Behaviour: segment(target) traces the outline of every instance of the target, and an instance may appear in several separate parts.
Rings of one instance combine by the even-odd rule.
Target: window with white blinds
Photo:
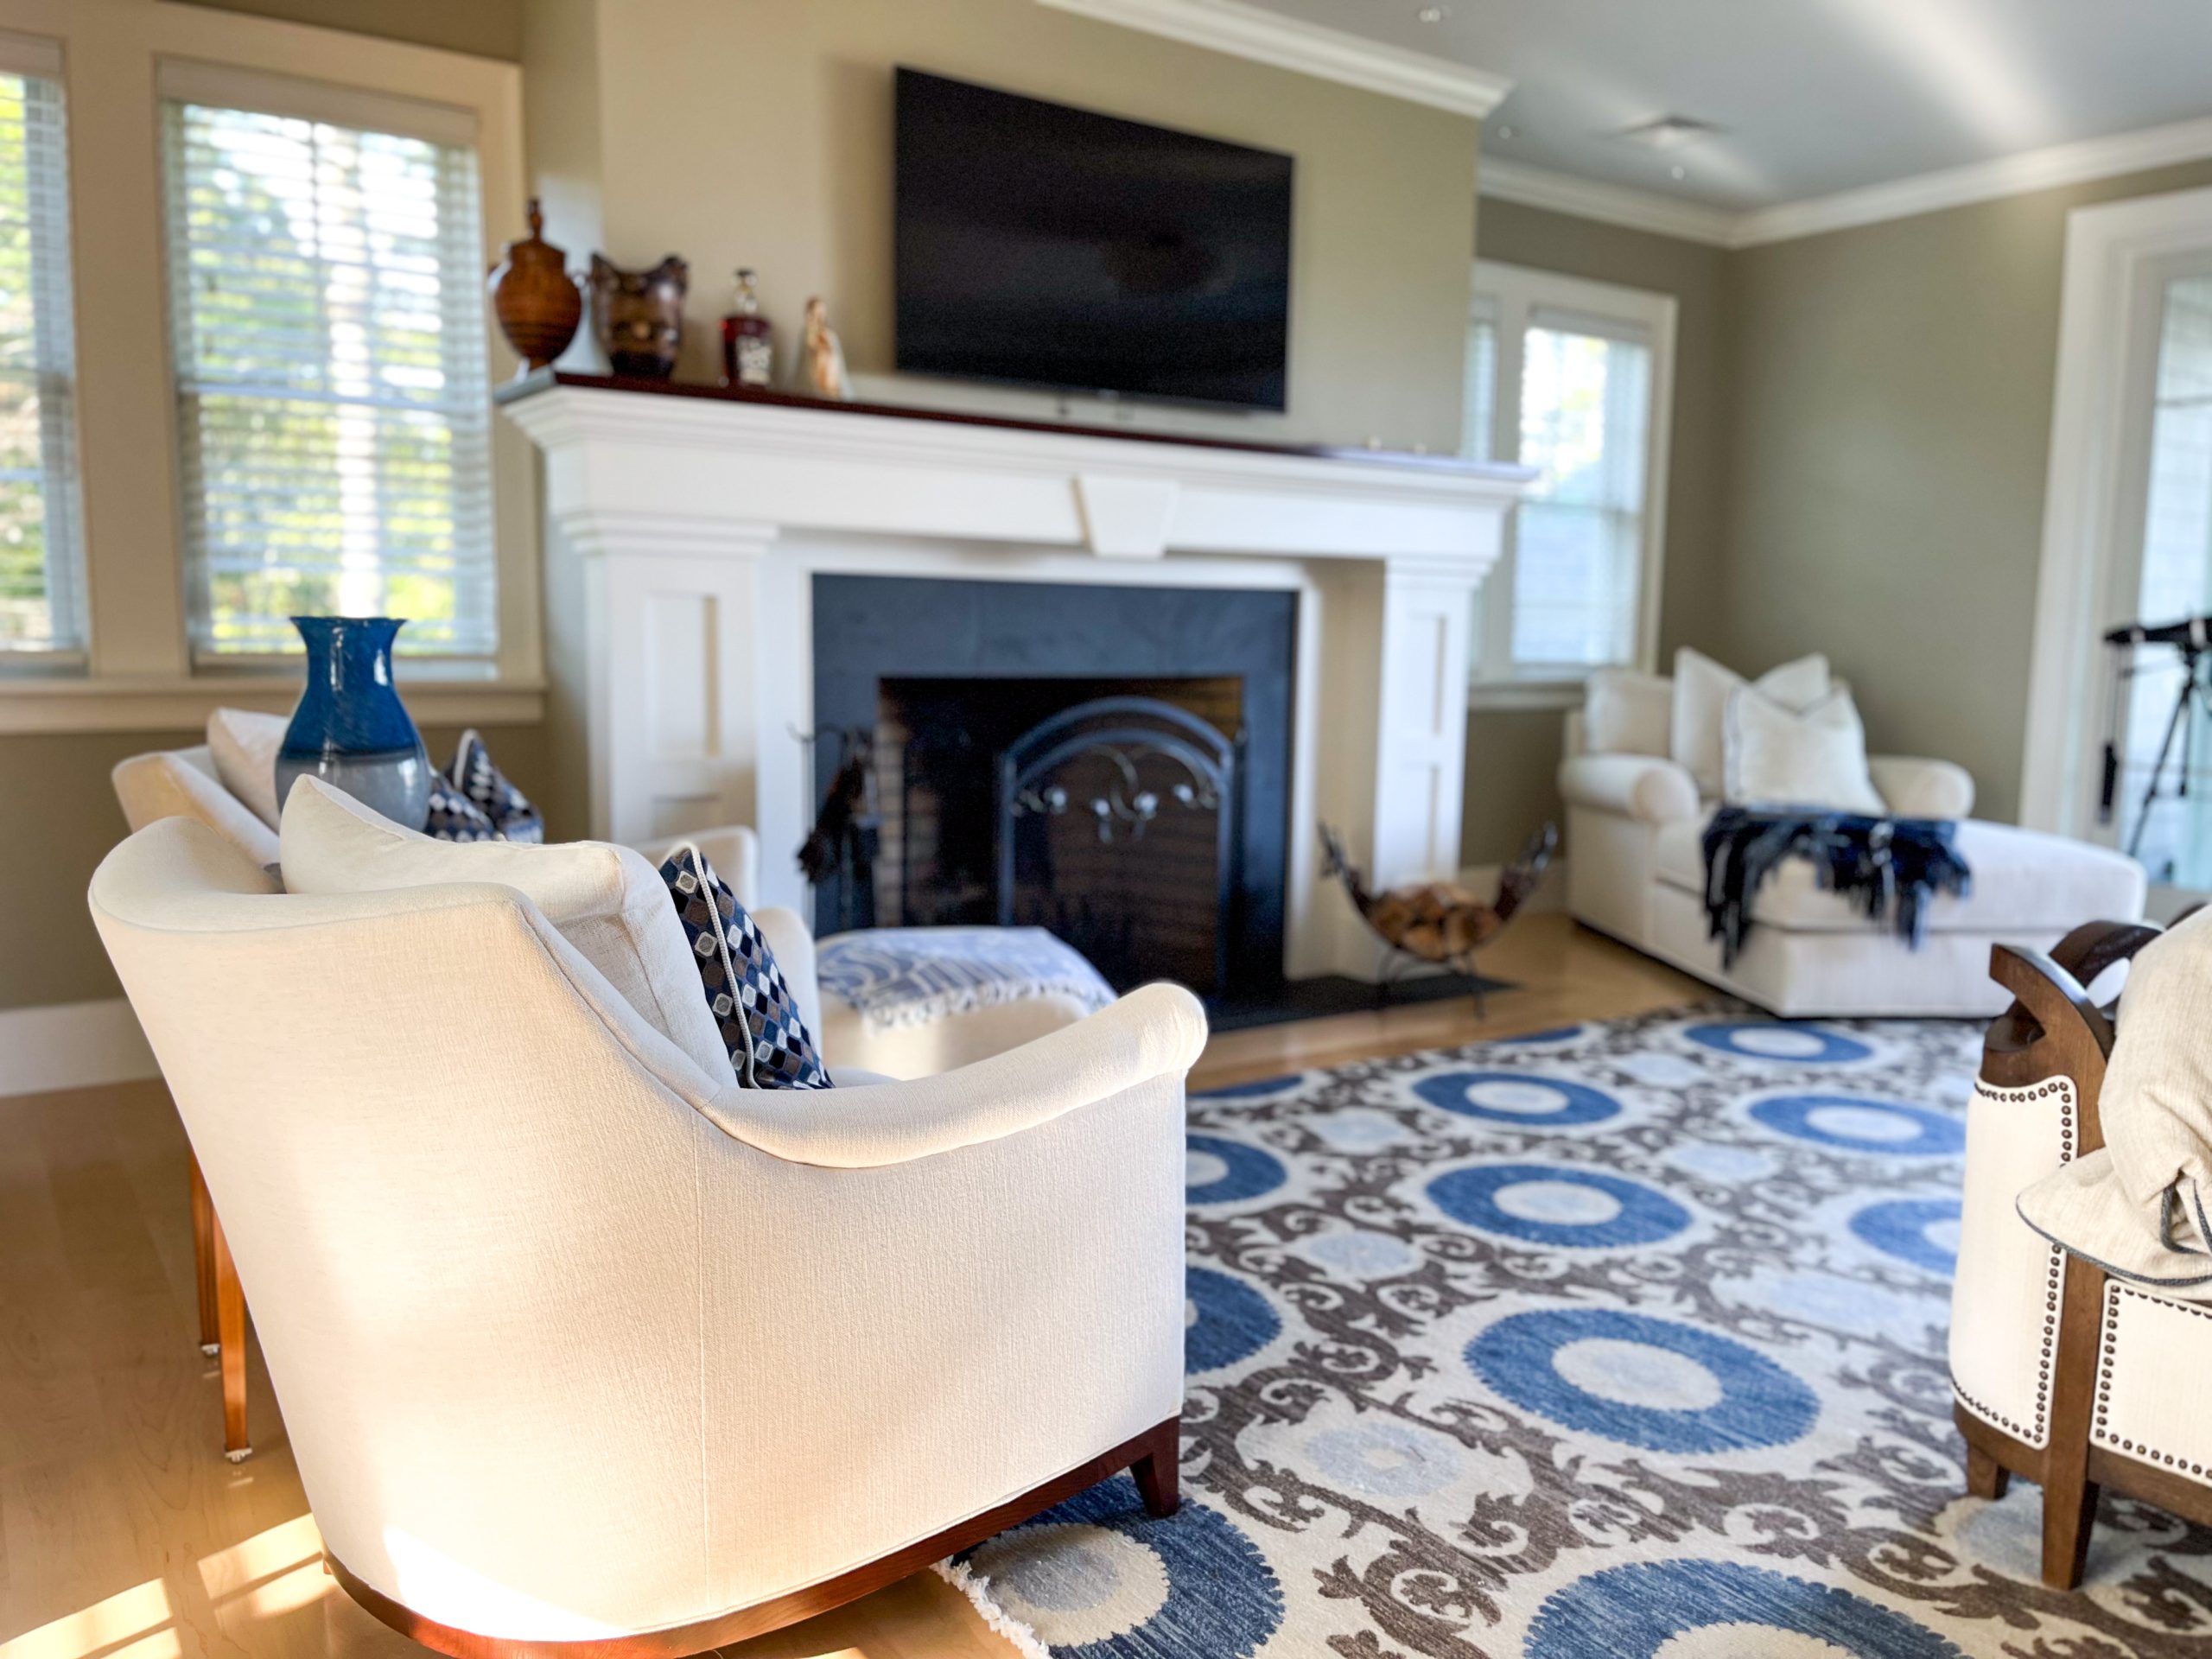
[[[87,640],[76,461],[66,124],[57,51],[50,73],[16,73],[10,60],[33,55],[12,48],[0,59],[0,657],[18,665],[81,660]]]
[[[163,100],[165,188],[190,626],[197,660],[297,651],[292,613],[383,614],[409,619],[397,649],[416,656],[490,659],[499,642],[477,156],[469,143],[171,95]]]
[[[1664,389],[1671,355],[1674,304],[1668,297],[1487,262],[1479,265],[1469,333],[1465,453],[1532,466],[1537,474],[1509,525],[1504,554],[1478,597],[1471,671],[1478,683],[1566,683],[1597,667],[1637,663],[1646,652],[1662,541],[1660,484],[1666,448]]]

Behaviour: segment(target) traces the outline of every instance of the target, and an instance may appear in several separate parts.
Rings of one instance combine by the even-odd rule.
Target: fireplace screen
[[[874,874],[878,913],[912,926],[979,922],[1046,927],[1077,948],[1118,988],[1166,976],[1211,995],[1228,988],[1238,842],[1240,681],[1224,679],[1136,682],[976,680],[884,682],[875,757],[883,829]]]

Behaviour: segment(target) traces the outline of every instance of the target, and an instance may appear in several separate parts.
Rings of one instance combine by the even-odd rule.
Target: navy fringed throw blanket
[[[1971,890],[1971,871],[1954,847],[1954,824],[1948,821],[1895,818],[1802,810],[1767,811],[1725,805],[1717,810],[1703,834],[1708,936],[1721,941],[1724,968],[1732,965],[1750,930],[1753,900],[1759,887],[1784,858],[1796,855],[1813,862],[1820,886],[1855,900],[1871,920],[1889,915],[1897,933],[1916,949],[1925,934],[1925,906],[1937,893],[1965,897]]]

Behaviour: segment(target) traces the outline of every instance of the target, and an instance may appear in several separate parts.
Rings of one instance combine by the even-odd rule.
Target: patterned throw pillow
[[[660,869],[699,969],[704,994],[741,1086],[766,1089],[822,1089],[833,1084],[771,950],[753,919],[696,846],[684,842],[675,849]]]
[[[446,778],[491,824],[499,838],[517,842],[542,843],[545,833],[541,812],[493,763],[487,747],[474,728],[464,732]]]
[[[503,839],[486,813],[453,785],[444,774],[433,772],[431,776],[429,810],[423,832],[435,839],[461,843]]]

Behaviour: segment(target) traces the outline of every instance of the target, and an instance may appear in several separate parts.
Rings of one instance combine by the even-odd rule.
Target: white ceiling
[[[2212,0],[1438,0],[1448,15],[1434,25],[1419,21],[1426,0],[1257,0],[1266,10],[1502,74],[1516,86],[1484,124],[1484,156],[1735,211],[1751,211],[1993,160],[2035,149],[2212,115]],[[1611,136],[1667,113],[1692,117],[1726,129],[1723,135],[1665,155]]]

